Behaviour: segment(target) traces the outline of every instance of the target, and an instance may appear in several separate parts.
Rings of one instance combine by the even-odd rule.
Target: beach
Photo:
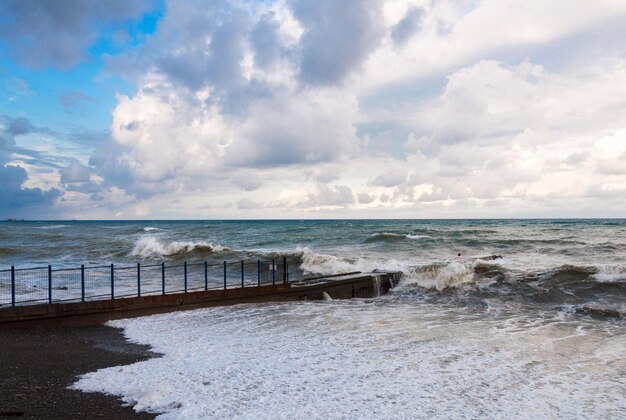
[[[86,393],[67,388],[82,374],[106,367],[123,365],[137,362],[155,356],[147,347],[128,343],[118,329],[98,325],[86,327],[75,327],[17,328],[0,330],[0,387],[2,394],[0,401],[0,419],[22,418],[31,419],[61,418],[66,419],[82,419],[86,418],[105,419],[154,419],[154,414],[134,412],[132,408],[124,405],[118,397],[97,393]]]

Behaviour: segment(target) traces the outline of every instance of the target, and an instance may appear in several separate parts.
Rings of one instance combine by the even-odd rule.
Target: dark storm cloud
[[[17,151],[15,137],[33,132],[37,130],[27,118],[5,119],[6,127],[0,131],[0,217],[23,217],[25,212],[32,208],[49,206],[60,194],[60,190],[54,189],[45,192],[39,188],[23,188],[22,184],[26,181],[28,176],[26,170],[18,165],[9,164],[11,153]]]
[[[354,69],[360,65],[375,48],[379,43],[383,33],[380,6],[376,1],[347,0],[343,1],[329,0],[294,0],[291,5],[294,14],[303,26],[305,31],[301,41],[301,64],[300,71],[303,82],[316,85],[333,84],[338,83]]]
[[[391,36],[396,45],[403,45],[413,34],[419,30],[423,14],[423,10],[417,7],[411,6],[405,15],[397,24],[392,27]]]
[[[0,28],[0,39],[6,43],[12,53],[25,65],[33,67],[55,66],[61,68],[71,68],[83,59],[87,49],[98,39],[102,30],[112,24],[139,17],[152,6],[153,0],[118,0],[96,1],[72,0],[5,0],[0,3],[0,14],[3,24]]]

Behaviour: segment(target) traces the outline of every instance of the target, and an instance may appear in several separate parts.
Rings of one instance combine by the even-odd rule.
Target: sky
[[[0,4],[0,217],[34,219],[425,218],[626,217],[626,0],[306,0],[226,1],[110,0],[99,2],[76,0],[3,0]]]

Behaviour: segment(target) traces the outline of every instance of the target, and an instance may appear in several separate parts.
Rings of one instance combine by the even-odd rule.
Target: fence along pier
[[[333,298],[369,298],[384,294],[398,283],[400,276],[398,272],[350,273],[320,277],[291,279],[286,256],[279,259],[215,263],[199,262],[167,265],[163,262],[159,264],[148,264],[85,266],[53,269],[52,265],[32,268],[11,268],[0,271],[0,325],[49,322],[57,323],[86,324],[102,322],[109,319],[137,316],[177,310],[242,303],[299,300],[316,300],[324,298],[324,291]]]

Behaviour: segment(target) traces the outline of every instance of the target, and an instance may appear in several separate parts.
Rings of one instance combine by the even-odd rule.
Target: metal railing
[[[182,293],[196,291],[258,286],[265,284],[287,283],[289,277],[287,261],[284,256],[282,259],[265,261],[244,261],[216,263],[199,262],[168,265],[164,262],[159,264],[109,265],[68,268],[54,268],[50,265],[42,267],[26,268],[17,268],[13,266],[9,269],[0,270],[0,307],[48,303],[73,302],[101,299],[111,299],[163,294]]]

